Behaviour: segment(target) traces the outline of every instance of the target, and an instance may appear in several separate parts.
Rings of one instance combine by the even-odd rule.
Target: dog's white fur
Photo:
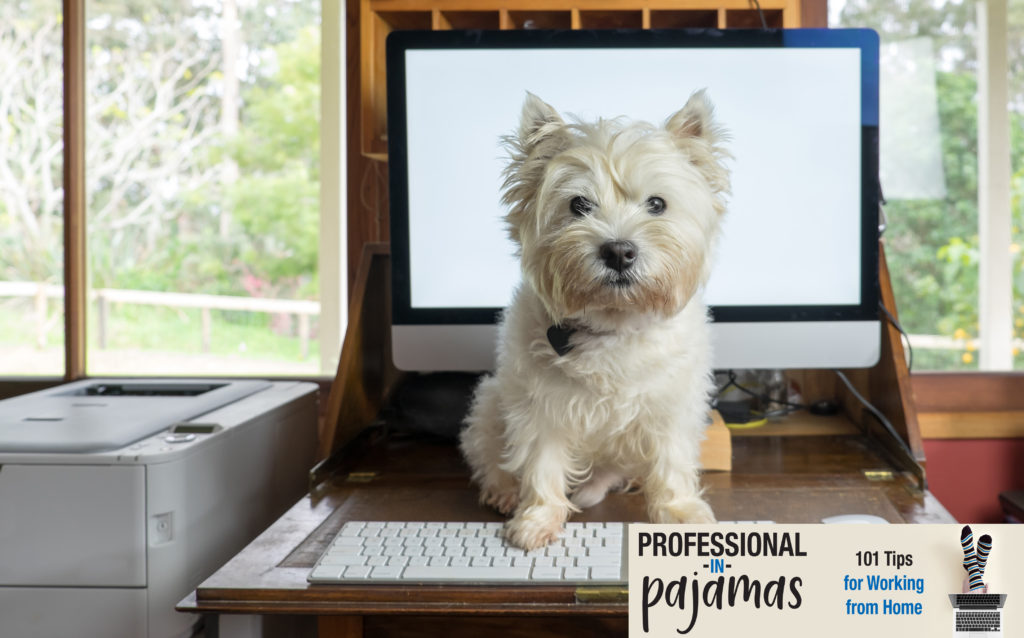
[[[701,297],[729,186],[721,132],[712,119],[712,105],[700,91],[662,127],[616,120],[566,123],[551,106],[528,94],[517,134],[505,138],[511,159],[505,173],[504,197],[510,234],[520,247],[523,281],[502,321],[495,375],[481,380],[460,444],[484,503],[512,516],[505,531],[512,544],[532,550],[555,539],[570,513],[600,502],[608,491],[638,479],[647,498],[649,518],[655,522],[714,522],[713,513],[700,494],[699,453],[707,416],[711,364],[707,312]],[[638,247],[627,287],[598,255],[603,243],[627,239]],[[570,351],[561,357],[547,340],[547,328],[556,324],[574,327]],[[594,204],[589,215],[574,214],[569,202],[580,196]],[[651,214],[650,197],[661,197],[666,204],[663,214]]]

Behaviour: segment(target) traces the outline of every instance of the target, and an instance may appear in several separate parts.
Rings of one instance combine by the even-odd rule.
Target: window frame
[[[87,0],[62,0],[63,99],[64,279],[64,374],[60,376],[0,376],[0,399],[46,388],[87,377],[87,322],[88,302],[87,207],[85,149],[86,112]],[[347,318],[346,235],[346,126],[344,105],[346,97],[345,58],[346,39],[344,3],[321,1],[321,174],[332,179],[321,179],[319,248],[318,267],[321,273],[321,322],[320,341],[321,375],[304,377],[284,376],[271,378],[319,382],[326,391],[334,377]]]

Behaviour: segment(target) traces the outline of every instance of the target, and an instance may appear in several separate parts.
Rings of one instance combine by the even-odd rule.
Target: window
[[[186,0],[163,4],[85,0],[85,47],[61,44],[62,3],[26,1],[0,6],[0,63],[15,80],[0,87],[0,344],[0,376],[57,375],[63,373],[63,299],[62,55],[84,61],[86,136],[84,182],[86,228],[86,367],[70,375],[211,375],[316,376],[334,373],[344,321],[343,189],[332,188],[322,197],[319,173],[341,174],[343,161],[343,68],[339,60],[327,58],[326,80],[321,80],[321,32],[327,32],[331,45],[325,50],[336,58],[343,38],[343,8],[327,3],[323,25],[320,3],[303,0]],[[322,129],[340,139],[322,141]],[[329,107],[322,127],[321,100]]]
[[[833,26],[875,28],[881,37],[881,180],[888,226],[884,237],[901,323],[912,336],[915,370],[976,368],[978,363],[974,337],[978,336],[977,241],[978,237],[976,55],[972,34],[975,22],[973,3],[891,2],[852,0],[830,4]]]
[[[142,374],[317,375],[320,371],[317,337],[318,299],[320,16],[316,2],[189,1],[170,4],[90,2],[87,27],[87,176],[90,303],[88,370],[90,374]]]
[[[1008,153],[1015,168],[1024,165],[1024,141],[1020,132],[1022,99],[1009,100],[1009,129],[1015,132],[1008,152],[1001,144],[1006,132],[1005,88],[1016,81],[1004,71],[1008,49],[1020,76],[1020,31],[1006,43],[1005,24],[998,12],[1006,12],[1006,1],[987,2],[989,20],[973,1],[851,0],[830,3],[830,25],[875,28],[882,40],[881,133],[881,174],[888,224],[885,241],[901,322],[912,338],[915,370],[967,370],[1024,367],[1019,338],[1024,335],[1024,279],[1021,275],[1020,196],[1012,199],[1013,222],[1011,235],[1009,188],[998,176]],[[1023,27],[1024,5],[1014,1],[1017,23]],[[1011,303],[1015,314],[1010,335]]]
[[[62,38],[60,0],[23,0],[0,3],[0,98],[0,288],[0,376],[56,376],[64,373],[63,274],[63,183]]]

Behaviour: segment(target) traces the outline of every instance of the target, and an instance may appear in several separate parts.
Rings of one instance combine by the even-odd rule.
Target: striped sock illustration
[[[964,557],[963,564],[965,571],[970,572],[970,566],[976,562],[976,558],[973,543],[973,535],[970,526],[964,526],[961,533],[961,543]]]
[[[979,537],[977,545],[976,560],[980,575],[983,579],[986,564],[992,545],[992,540],[990,536],[986,534]]]
[[[970,526],[964,526],[961,535],[961,543],[964,555],[963,565],[969,576],[969,590],[974,591],[984,587],[981,571],[979,570],[973,542],[973,535]]]

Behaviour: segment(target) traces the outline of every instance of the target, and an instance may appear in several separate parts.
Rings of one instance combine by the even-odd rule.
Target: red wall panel
[[[929,488],[957,520],[963,523],[998,523],[1004,520],[998,500],[998,493],[1012,489],[1024,489],[1024,439],[928,439],[924,441]]]

